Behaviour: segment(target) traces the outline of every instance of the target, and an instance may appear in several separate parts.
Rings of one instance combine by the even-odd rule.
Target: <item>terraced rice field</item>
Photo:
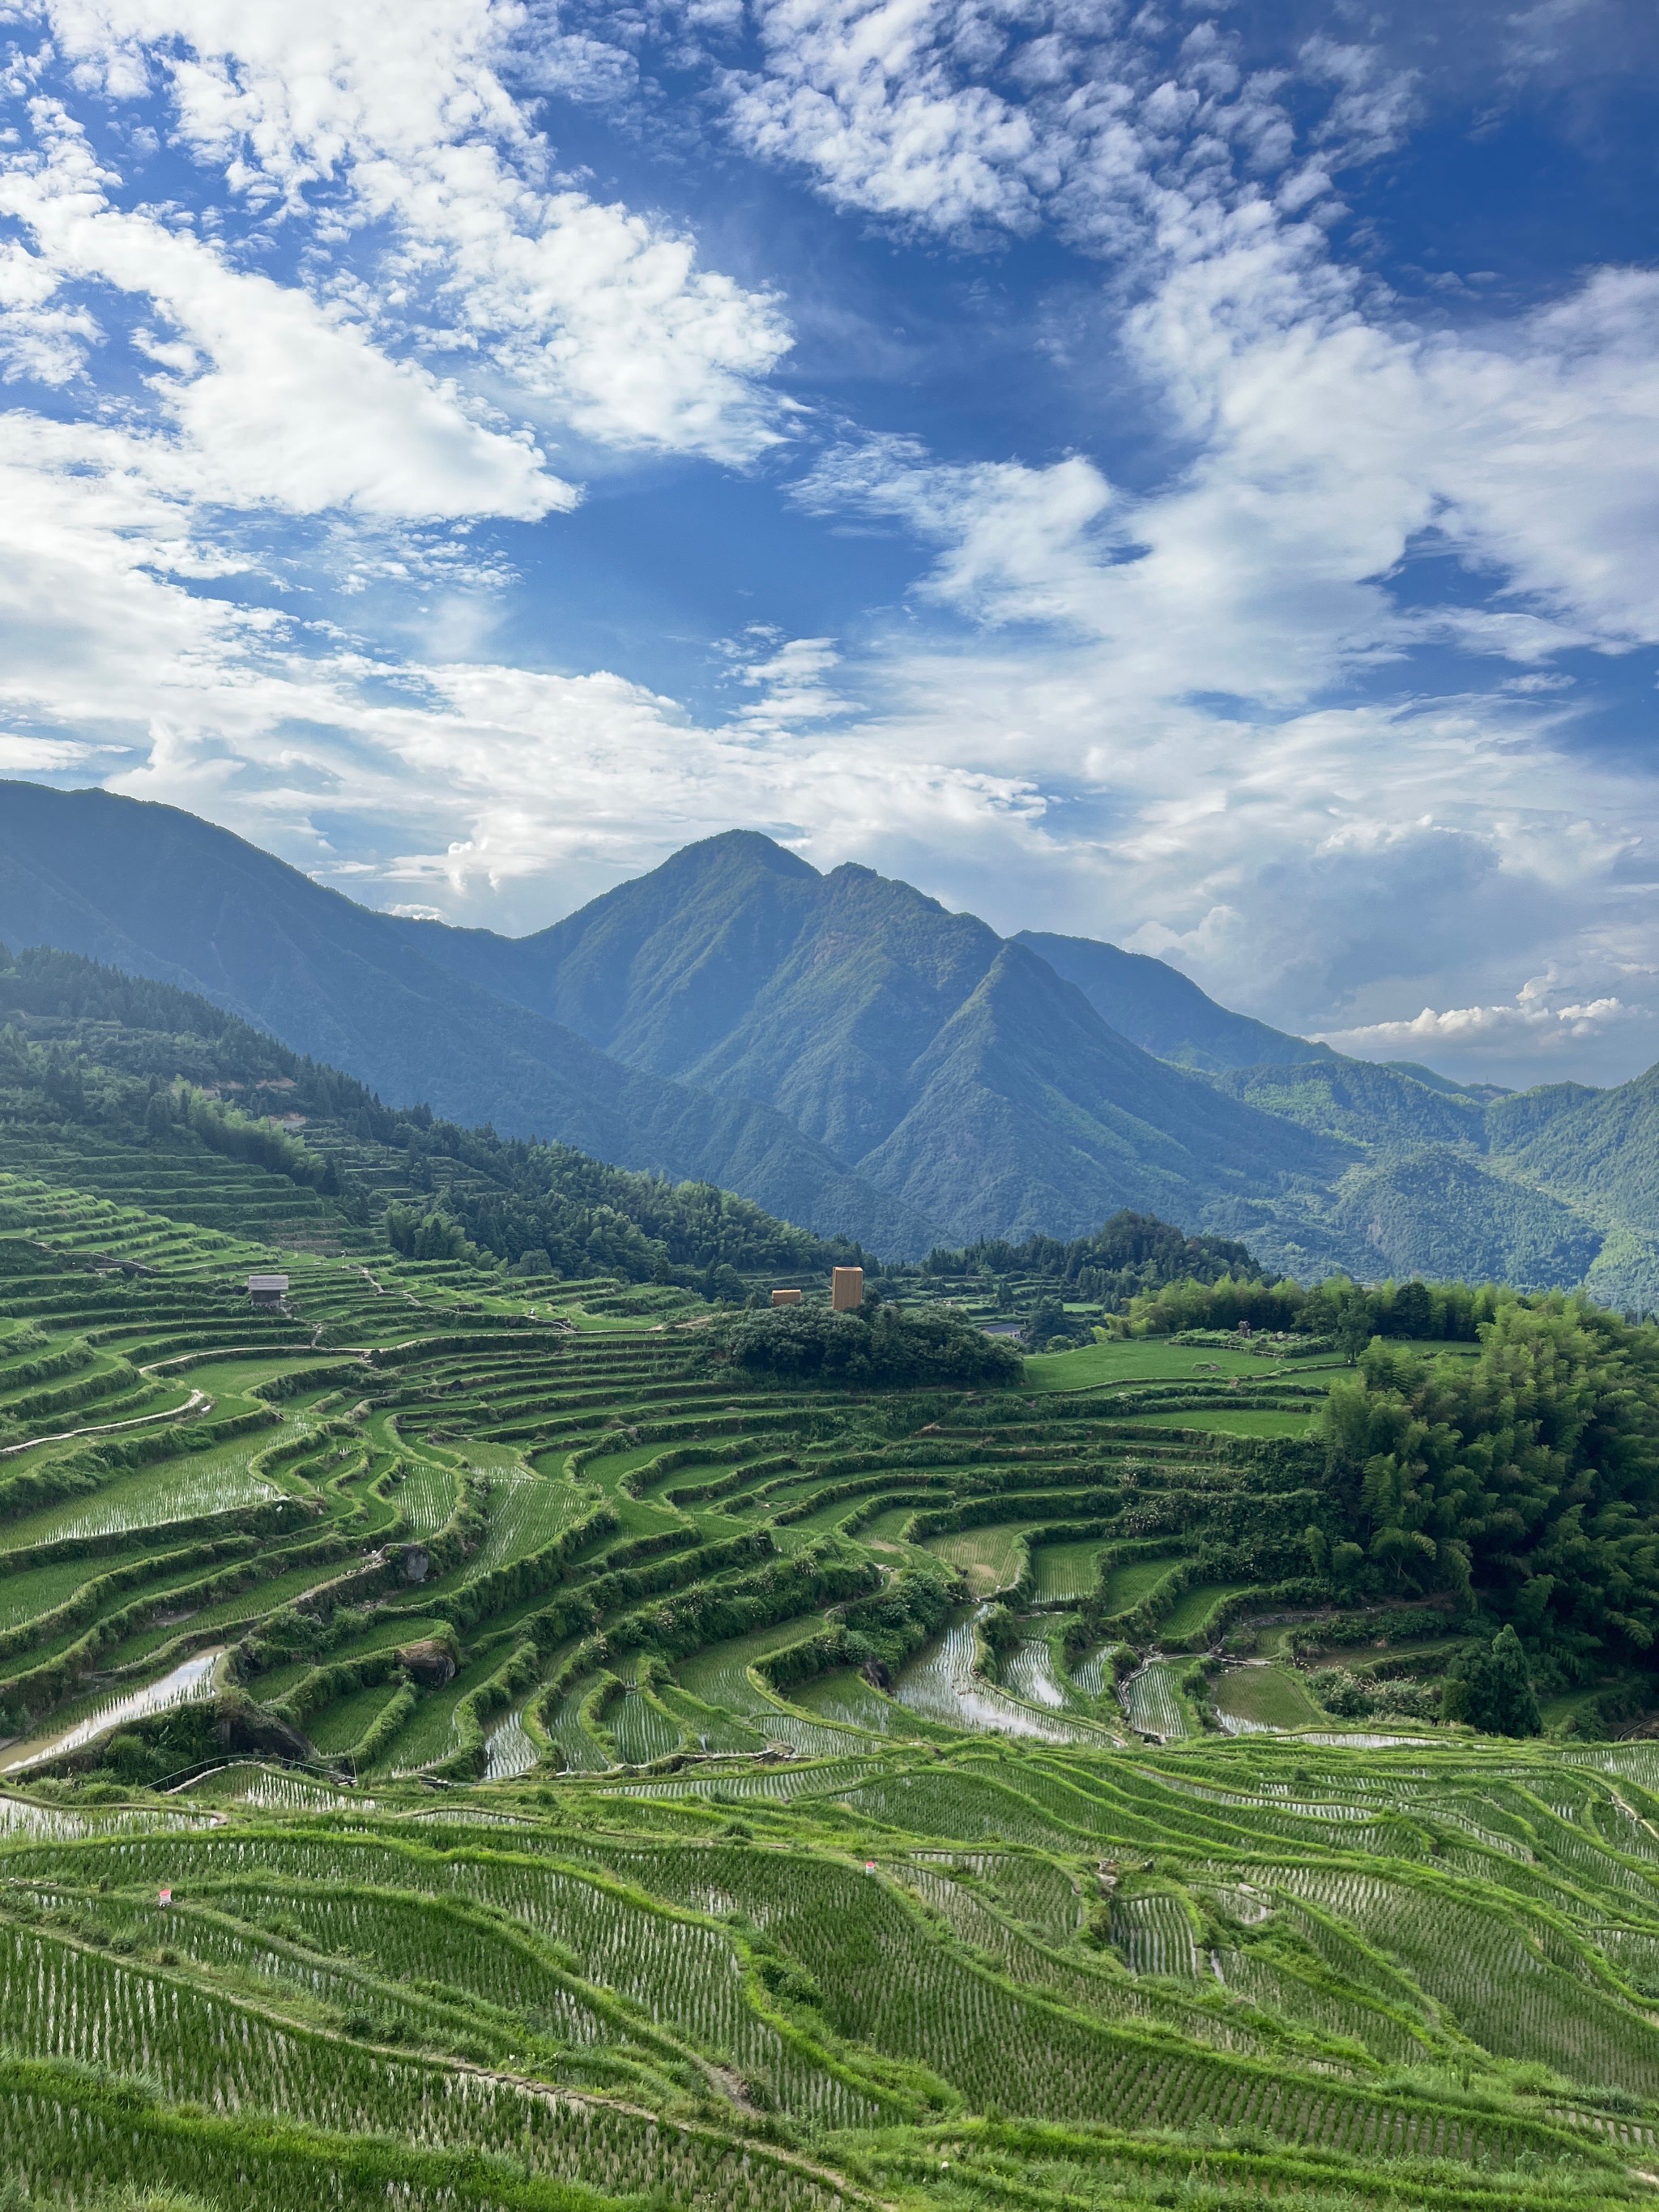
[[[1030,1595],[1032,1602],[1039,1606],[1059,1606],[1094,1594],[1100,1580],[1100,1545],[1097,1540],[1076,1543],[1038,1546],[1030,1553],[1031,1571]]]
[[[899,1674],[894,1693],[898,1701],[930,1722],[957,1731],[984,1730],[1014,1738],[1065,1744],[1099,1735],[1098,1729],[1024,1702],[988,1680],[976,1668],[975,1626],[972,1615],[965,1613]]]
[[[1241,1582],[1194,1582],[1182,1594],[1159,1624],[1159,1634],[1172,1640],[1189,1638],[1203,1628],[1218,1607],[1226,1600],[1247,1590],[1249,1584]]]
[[[584,1499],[572,1486],[523,1470],[495,1473],[490,1478],[488,1534],[472,1559],[474,1571],[481,1574],[542,1549],[581,1514]]]
[[[156,1530],[168,1525],[266,1502],[281,1495],[277,1485],[251,1472],[252,1449],[231,1455],[204,1455],[199,1464],[187,1457],[112,1483],[91,1503],[51,1509],[20,1516],[3,1529],[3,1549],[13,1552]]]
[[[1023,1702],[1045,1713],[1071,1716],[1098,1729],[1108,1727],[1093,1694],[1071,1680],[1062,1664],[1058,1663],[1050,1638],[1042,1632],[1041,1616],[1029,1619],[1024,1626],[1039,1632],[1024,1634],[1001,1662],[999,1677],[1001,1686]]]
[[[928,1540],[927,1548],[963,1574],[970,1589],[979,1596],[1014,1587],[1025,1560],[1024,1531],[1018,1524],[1002,1527],[981,1527]]]
[[[1174,1669],[1165,1662],[1152,1660],[1120,1685],[1119,1694],[1127,1717],[1133,1729],[1164,1740],[1173,1740],[1190,1733],[1190,1723],[1176,1685]]]
[[[191,1656],[152,1681],[129,1690],[88,1701],[85,1711],[62,1716],[61,1723],[0,1747],[0,1773],[21,1775],[32,1768],[70,1753],[138,1720],[206,1699],[211,1694],[215,1671],[223,1653],[212,1650]]]
[[[1224,1728],[1236,1733],[1292,1729],[1319,1725],[1326,1717],[1293,1672],[1271,1663],[1231,1667],[1217,1678],[1213,1698]]]
[[[249,1316],[238,1279],[272,1251],[207,1223],[19,1179],[2,1182],[0,1349],[22,1327],[114,1362],[162,1344],[213,1401],[139,1453],[54,1470],[67,1447],[0,1463],[0,2184],[78,2212],[110,2185],[221,2212],[583,2212],[649,2199],[710,2212],[1142,2212],[1152,2204],[1486,2212],[1643,2203],[1659,2166],[1659,1747],[1492,1743],[1331,1724],[1287,1665],[1231,1666],[1213,1684],[1225,1734],[1197,1731],[1171,1656],[1112,1682],[1113,1646],[1198,1633],[1223,1595],[1273,1612],[1275,1566],[1248,1580],[1212,1529],[1217,1499],[1244,1504],[1264,1558],[1301,1558],[1308,1468],[1249,1442],[1262,1362],[1179,1346],[1098,1347],[1033,1364],[1032,1389],[997,1397],[753,1389],[708,1368],[696,1330],[585,1311],[592,1285],[546,1285],[532,1302],[463,1267],[288,1253],[291,1315]],[[987,1671],[982,1594],[1020,1580],[1012,1640]],[[129,1253],[154,1272],[112,1284],[82,1263],[87,1250]],[[1201,1429],[1202,1401],[1240,1376],[1232,1432]],[[1124,1419],[1123,1392],[1176,1391],[1171,1413]],[[253,1346],[214,1369],[190,1347]]]
[[[1127,1613],[1141,1602],[1168,1577],[1177,1563],[1175,1558],[1162,1556],[1132,1559],[1108,1568],[1103,1592],[1103,1608],[1109,1616]]]

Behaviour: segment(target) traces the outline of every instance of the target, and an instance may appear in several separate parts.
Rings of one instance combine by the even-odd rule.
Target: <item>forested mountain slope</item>
[[[1508,1139],[1532,1114],[1527,1102],[1460,1088],[1429,1070],[1352,1060],[1222,1008],[1168,965],[1090,940],[1024,932],[1005,945],[983,923],[857,866],[821,874],[765,837],[736,831],[690,848],[551,927],[520,941],[419,921],[399,925],[434,962],[576,1030],[610,1054],[661,1075],[775,1103],[871,1181],[931,1212],[957,1238],[1076,1234],[1119,1206],[1146,1208],[1246,1241],[1270,1263],[1301,1273],[1464,1273],[1531,1284],[1593,1282],[1600,1295],[1645,1305],[1659,1302],[1659,1248],[1620,1217],[1616,1159],[1594,1190],[1550,1182]]]
[[[1431,1145],[1467,1146],[1479,1152],[1486,1149],[1486,1110],[1481,1102],[1469,1094],[1434,1089],[1398,1068],[1332,1054],[1214,1071],[1208,1079],[1222,1093],[1368,1152]]]
[[[929,1191],[934,1212],[971,1228],[987,1221],[1016,1238],[1059,1227],[1075,1234],[1131,1203],[1180,1220],[1207,1219],[1225,1195],[1255,1196],[1317,1185],[1348,1164],[1343,1149],[1284,1121],[1220,1098],[1206,1085],[1147,1055],[1100,1022],[1082,996],[1022,946],[1007,944],[912,1066],[907,1112],[860,1164],[860,1172],[916,1204]]]
[[[1030,949],[1083,993],[1103,1020],[1144,1049],[1172,1062],[1206,1072],[1334,1057],[1328,1046],[1314,1044],[1221,1006],[1181,972],[1149,956],[1134,954],[1100,940],[1024,930],[1011,940]]]
[[[1031,952],[911,888],[849,864],[823,876],[764,837],[735,831],[690,848],[541,933],[517,942],[421,923],[404,925],[431,957],[573,1027],[623,1060],[730,1096],[770,1100],[871,1181],[945,1224],[954,1236],[1077,1233],[1126,1204],[1194,1219],[1224,1195],[1317,1186],[1340,1174],[1352,1156],[1157,1060],[1102,1020],[1084,994]]]
[[[1217,1114],[1202,1085],[1170,1073],[1106,1024],[1042,961],[1012,951],[975,916],[952,913],[911,887],[849,863],[823,876],[764,837],[736,831],[686,848],[647,876],[620,886],[547,931],[517,942],[425,924],[405,925],[430,956],[572,1027],[623,1060],[729,1094],[772,1098],[804,1129],[851,1160],[874,1152],[895,1136],[960,1044],[951,1028],[963,1018],[983,1036],[970,1079],[988,1090],[1024,1085],[1022,1069],[999,1062],[1000,1044],[979,1021],[978,994],[1001,1004],[1014,977],[1039,1001],[1013,1052],[1050,1027],[1049,1063],[1080,1055],[1078,1085],[1095,1105],[1158,1127],[1177,1146],[1191,1133],[1207,1144],[1231,1117]],[[1264,1151],[1264,1170],[1284,1138],[1247,1119],[1232,1125]],[[911,1129],[898,1148],[908,1165],[923,1139]],[[1026,1091],[1019,1105],[1040,1119],[1034,1141],[1042,1145],[1042,1109]],[[1291,1144],[1291,1158],[1304,1165],[1312,1156]]]
[[[357,906],[239,839],[181,811],[94,792],[62,793],[15,781],[0,787],[0,938],[15,948],[51,944],[192,990],[269,1030],[295,1049],[345,1070],[393,1101],[425,1101],[441,1115],[517,1135],[556,1138],[620,1165],[714,1182],[826,1233],[851,1233],[895,1249],[925,1249],[935,1226],[847,1173],[842,1164],[771,1109],[665,1081],[610,1058],[574,1031],[477,988],[426,957],[393,920]]]
[[[868,1257],[848,1240],[824,1241],[706,1182],[678,1184],[614,1168],[566,1146],[530,1144],[435,1118],[423,1103],[390,1108],[356,1079],[299,1054],[201,997],[52,949],[10,955],[0,945],[0,1164],[211,1228],[273,1238],[312,1250],[494,1258],[525,1273],[672,1284],[735,1297],[745,1288],[738,1271],[763,1269],[786,1276]]]
[[[1566,1085],[1513,1097],[1459,1089],[1429,1070],[1351,1060],[1226,1012],[1166,966],[1074,939],[1002,940],[981,921],[858,866],[822,874],[763,836],[734,832],[696,845],[525,940],[368,913],[210,825],[169,809],[14,783],[0,786],[0,934],[15,945],[52,942],[191,988],[399,1103],[426,1099],[444,1119],[564,1141],[610,1163],[717,1183],[823,1236],[845,1234],[893,1259],[981,1238],[1083,1235],[1118,1208],[1153,1212],[1247,1243],[1266,1264],[1303,1274],[1486,1273],[1525,1285],[1580,1282],[1617,1304],[1659,1306],[1659,1142],[1652,1078],[1602,1094]]]
[[[1568,1084],[1498,1102],[1487,1110],[1490,1147],[1512,1170],[1595,1209],[1606,1209],[1635,1229],[1659,1236],[1659,1067],[1629,1083],[1602,1093]]]

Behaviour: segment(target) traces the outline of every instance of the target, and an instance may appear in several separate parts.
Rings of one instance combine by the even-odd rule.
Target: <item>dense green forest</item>
[[[973,1245],[1085,1238],[1125,1207],[1247,1249],[1273,1273],[1504,1280],[1525,1287],[1582,1287],[1606,1304],[1659,1310],[1659,1073],[1600,1091],[1567,1082],[1511,1097],[1414,1065],[1357,1061],[1219,1007],[1172,967],[1087,940],[998,933],[904,884],[852,865],[823,874],[766,837],[739,832],[704,841],[526,939],[370,912],[195,817],[109,794],[5,783],[0,816],[0,936],[14,945],[49,943],[190,988],[390,1100],[425,1099],[442,1121],[550,1139],[668,1182],[725,1188],[830,1241],[842,1234],[896,1261]],[[1096,1303],[1122,1294],[1108,1279],[1138,1263],[1103,1255]],[[574,1250],[557,1220],[522,1240]],[[498,1224],[495,1251],[526,1224]]]
[[[1472,1359],[1425,1359],[1414,1349],[1372,1340],[1352,1377],[1334,1383],[1322,1421],[1331,1479],[1373,1565],[1401,1588],[1446,1588],[1462,1597],[1477,1591],[1510,1621],[1540,1656],[1571,1669],[1585,1656],[1644,1658],[1659,1635],[1659,1333],[1583,1304],[1511,1302],[1500,1303]]]
[[[1212,1283],[1223,1276],[1255,1280],[1265,1278],[1246,1246],[1236,1240],[1188,1234],[1151,1215],[1121,1209],[1093,1233],[1067,1241],[1039,1235],[1016,1245],[1002,1239],[982,1240],[958,1249],[936,1248],[928,1254],[919,1272],[940,1286],[983,1278],[995,1285],[1012,1279],[1053,1288],[1066,1297],[1116,1310],[1130,1298],[1172,1283]]]

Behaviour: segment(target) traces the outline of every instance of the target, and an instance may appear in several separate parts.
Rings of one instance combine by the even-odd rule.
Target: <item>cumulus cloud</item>
[[[772,625],[752,625],[739,640],[727,641],[722,648],[730,660],[732,679],[756,695],[739,708],[738,721],[752,734],[780,733],[791,728],[850,714],[854,706],[825,680],[842,659],[835,641],[829,638],[787,638]]]
[[[816,420],[773,389],[790,337],[783,301],[707,265],[687,228],[566,173],[531,96],[633,97],[639,24],[506,0],[298,0],[277,11],[222,0],[38,0],[39,51],[13,61],[15,137],[0,145],[0,335],[6,374],[53,395],[0,416],[0,710],[21,732],[0,765],[54,774],[133,748],[118,787],[198,808],[400,909],[532,924],[710,830],[750,822],[824,862],[855,856],[908,873],[999,923],[1092,930],[1175,960],[1227,1000],[1370,1052],[1628,1072],[1656,992],[1643,965],[1657,811],[1646,773],[1589,756],[1563,659],[1653,643],[1659,614],[1659,276],[1600,268],[1528,313],[1419,322],[1330,243],[1357,173],[1407,140],[1427,94],[1382,45],[1317,35],[1263,70],[1216,23],[1018,0],[708,0],[660,12],[745,152],[804,179],[831,207],[959,252],[1048,232],[1098,294],[1111,373],[1153,425],[1134,471],[1079,444],[945,459],[920,434],[848,428],[792,471],[795,522],[885,533],[914,549],[904,605],[845,626],[808,603],[715,646],[714,708],[695,713],[633,667],[563,666],[557,605],[538,606],[532,668],[501,645],[513,564],[479,523],[560,521],[589,451],[708,458],[748,470]],[[392,584],[433,585],[398,653],[347,633],[306,587],[320,568],[363,601]],[[196,202],[151,203],[111,153],[110,114],[159,124]],[[1417,589],[1431,555],[1454,588]]]
[[[439,0],[414,12],[393,0],[301,0],[277,9],[234,0],[39,0],[64,54],[119,95],[166,84],[179,141],[250,207],[279,206],[292,221],[325,209],[324,244],[370,231],[392,241],[372,274],[376,312],[390,330],[407,322],[465,364],[481,358],[526,404],[600,444],[745,459],[778,439],[777,410],[763,382],[791,342],[776,301],[702,265],[687,234],[618,204],[601,203],[558,175],[555,157],[499,73],[522,16],[503,0]]]
[[[476,421],[453,391],[416,364],[387,359],[355,319],[258,272],[234,269],[214,243],[168,226],[155,216],[112,207],[106,188],[119,181],[99,167],[81,131],[57,104],[37,100],[33,111],[40,151],[0,167],[0,212],[22,227],[43,286],[94,283],[142,301],[166,322],[167,339],[139,334],[159,411],[176,437],[151,444],[147,464],[173,488],[204,503],[240,507],[273,502],[301,514],[338,507],[414,520],[484,514],[532,518],[574,502],[572,489],[549,474],[527,437],[501,434]]]
[[[924,591],[981,622],[1045,621],[1111,642],[1118,651],[1118,694],[1152,699],[1208,689],[1279,706],[1298,706],[1340,672],[1444,635],[1476,651],[1529,665],[1571,646],[1623,647],[1659,639],[1659,275],[1600,271],[1570,297],[1509,327],[1430,335],[1325,317],[1304,298],[1300,319],[1226,315],[1193,271],[1172,280],[1134,319],[1133,337],[1149,376],[1159,362],[1182,362],[1182,412],[1204,441],[1195,459],[1154,492],[1126,498],[1085,456],[1048,464],[937,465],[915,440],[885,436],[828,454],[797,488],[804,503],[899,521],[939,552]],[[1400,608],[1389,586],[1391,574],[1429,539],[1503,581],[1496,605]]]
[[[1587,1001],[1563,1000],[1552,976],[1530,977],[1514,1000],[1499,1004],[1436,1009],[1426,1007],[1411,1019],[1375,1023],[1322,1033],[1322,1041],[1359,1057],[1385,1058],[1450,1051],[1461,1057],[1484,1052],[1544,1051],[1555,1054],[1595,1038],[1611,1024],[1653,1019],[1649,1009],[1630,1006],[1612,994]]]
[[[899,522],[939,550],[937,565],[920,586],[924,594],[981,621],[1048,623],[1088,630],[1097,629],[1101,576],[1114,539],[1103,526],[1114,502],[1113,489],[1091,461],[1075,456],[1042,469],[1006,462],[938,465],[915,439],[889,435],[832,449],[794,486],[794,497],[807,510],[825,514],[850,512]]]
[[[42,738],[0,731],[0,773],[36,776],[70,769],[97,757],[95,747],[73,741]]]
[[[58,388],[50,415],[19,404],[0,414],[0,699],[24,720],[149,747],[154,774],[197,773],[202,789],[231,785],[278,731],[301,797],[272,802],[288,823],[342,775],[312,721],[349,710],[358,675],[299,579],[318,572],[349,590],[425,578],[487,592],[508,572],[464,533],[482,520],[532,522],[571,507],[578,493],[545,459],[545,425],[615,447],[750,459],[779,434],[763,380],[788,341],[773,301],[702,266],[686,234],[574,189],[496,70],[521,14],[487,0],[442,0],[415,15],[380,0],[261,11],[201,0],[44,0],[20,17],[52,34],[32,52],[15,46],[1,88],[13,125],[0,149],[0,350],[11,379]],[[149,102],[207,180],[198,206],[147,202],[115,159],[100,102]],[[131,133],[138,164],[155,139]]]
[[[985,0],[759,0],[751,13],[760,62],[717,70],[729,129],[748,152],[804,173],[831,204],[963,240],[1023,235],[1050,224],[1073,242],[1115,256],[1165,252],[1208,227],[1215,211],[1273,198],[1282,211],[1299,215],[1334,196],[1338,176],[1397,147],[1414,111],[1413,77],[1376,46],[1319,35],[1306,39],[1287,68],[1249,69],[1237,40],[1205,19],[1177,29],[1160,13]]]
[[[219,688],[173,689],[171,738],[111,783],[130,795],[181,804],[262,839],[349,891],[495,921],[544,920],[550,884],[564,908],[692,841],[740,822],[769,830],[823,862],[864,853],[917,854],[944,842],[991,853],[1040,823],[1043,802],[1022,779],[890,744],[878,732],[854,731],[828,739],[797,729],[784,744],[741,716],[712,726],[696,721],[673,701],[609,672],[567,678],[482,662],[388,670],[339,658],[321,666],[273,659],[229,717]],[[337,811],[377,822],[380,857],[364,862],[334,848],[329,829]]]
[[[768,64],[763,70],[729,71],[724,83],[733,128],[752,151],[807,166],[834,201],[952,231],[984,224],[1018,232],[1039,220],[1038,135],[1029,113],[981,82],[964,81],[951,49],[967,28],[963,12],[943,0],[781,0],[757,9],[757,28]]]

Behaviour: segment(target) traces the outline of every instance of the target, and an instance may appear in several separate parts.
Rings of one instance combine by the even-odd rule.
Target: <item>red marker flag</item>
[[[170,1905],[173,1899],[173,1893],[171,1887],[165,1887],[160,1890],[158,1896],[158,1905],[163,1907]]]

